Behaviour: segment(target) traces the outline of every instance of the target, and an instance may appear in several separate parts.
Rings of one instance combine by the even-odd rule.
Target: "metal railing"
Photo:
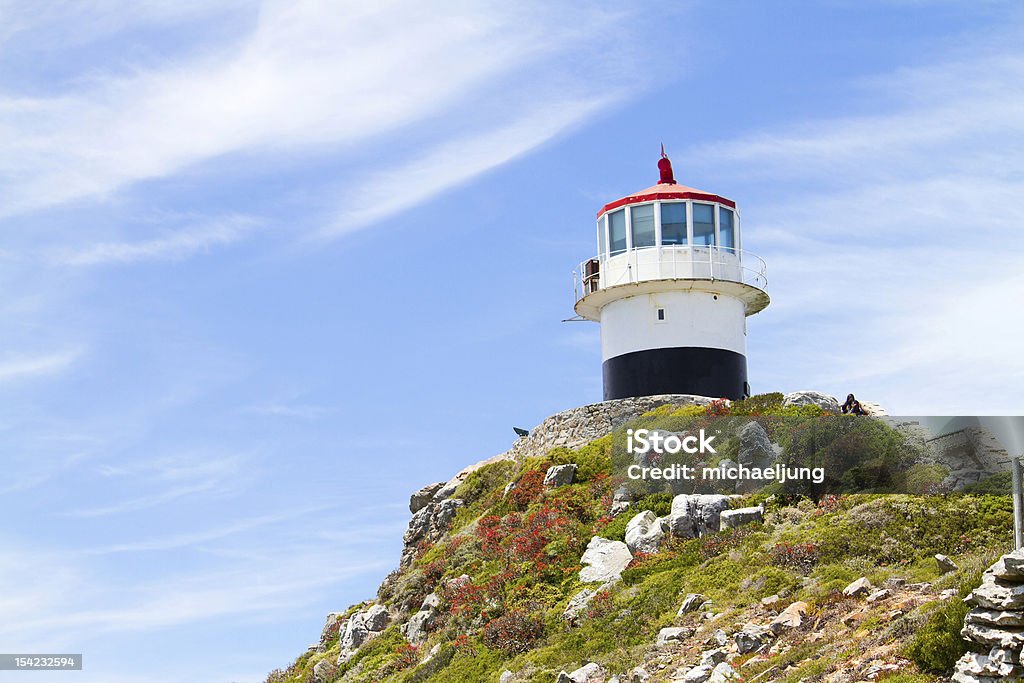
[[[598,256],[581,262],[573,272],[574,303],[585,296],[599,290],[622,284],[665,279],[706,279],[739,282],[767,292],[767,267],[764,260],[751,252],[728,247],[685,245],[678,246],[644,247],[616,253],[602,260]]]

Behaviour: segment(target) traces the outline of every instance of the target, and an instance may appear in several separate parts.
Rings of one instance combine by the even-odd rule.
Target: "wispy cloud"
[[[65,249],[58,253],[57,259],[60,263],[76,266],[90,266],[112,264],[124,264],[142,261],[163,260],[177,260],[200,253],[206,253],[215,247],[227,245],[237,241],[251,232],[258,223],[255,219],[242,216],[233,216],[196,227],[185,229],[154,239],[131,242],[106,242],[84,247],[73,251]]]
[[[1024,96],[1016,85],[1024,75],[1024,59],[1010,56],[986,57],[900,72],[871,80],[867,95],[887,94],[888,109],[863,116],[802,123],[788,130],[762,132],[700,149],[699,154],[775,181],[785,179],[788,192],[746,208],[747,245],[767,256],[775,304],[753,322],[751,345],[764,362],[763,376],[771,382],[817,383],[840,394],[860,386],[865,396],[888,404],[889,411],[930,412],[1002,412],[1019,410],[1019,382],[1024,379],[1024,359],[1011,348],[1024,334],[1024,320],[1005,313],[1008,303],[1024,297],[1016,256],[1024,247],[1020,226],[1024,221],[1024,163],[1018,152],[1024,145]]]
[[[0,382],[31,377],[53,375],[68,369],[81,354],[76,351],[63,351],[54,353],[30,355],[12,355],[0,360]]]

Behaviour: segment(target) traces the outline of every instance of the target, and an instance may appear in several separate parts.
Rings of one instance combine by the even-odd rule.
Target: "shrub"
[[[945,603],[931,614],[925,623],[917,631],[913,639],[906,648],[905,653],[923,671],[936,674],[948,674],[952,670],[955,663],[968,649],[960,634],[969,607],[960,600],[953,600]]]
[[[807,542],[809,543],[780,543],[775,545],[769,553],[770,563],[776,566],[796,569],[809,570],[819,561],[819,544]]]
[[[530,470],[522,475],[507,495],[507,499],[512,506],[519,510],[524,510],[535,500],[539,497],[543,490],[543,481],[547,472],[540,470]]]
[[[523,653],[532,648],[534,644],[544,636],[544,624],[542,620],[528,615],[521,611],[516,610],[489,622],[484,627],[482,636],[484,642],[487,646],[511,655]]]

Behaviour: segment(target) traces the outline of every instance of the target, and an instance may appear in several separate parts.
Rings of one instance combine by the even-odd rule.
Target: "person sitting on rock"
[[[841,408],[843,413],[846,414],[865,415],[866,413],[860,403],[851,392],[848,396]]]

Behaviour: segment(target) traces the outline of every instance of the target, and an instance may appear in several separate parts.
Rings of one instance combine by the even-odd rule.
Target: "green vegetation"
[[[813,621],[846,629],[841,620],[857,606],[840,593],[851,581],[866,575],[876,586],[894,576],[968,590],[977,584],[977,573],[1005,544],[1013,529],[1010,499],[981,491],[958,496],[859,494],[815,497],[790,492],[737,499],[736,506],[765,504],[765,521],[695,539],[666,539],[655,554],[636,556],[619,581],[599,595],[571,626],[561,614],[568,603],[584,586],[579,583],[580,557],[593,535],[622,540],[627,522],[642,509],[663,517],[671,511],[672,491],[650,492],[614,518],[610,513],[614,484],[610,475],[613,439],[611,434],[578,450],[556,449],[540,458],[492,463],[473,472],[455,493],[465,501],[448,535],[434,545],[422,547],[412,566],[387,578],[377,596],[395,612],[416,612],[426,595],[436,591],[443,605],[424,645],[413,649],[394,625],[369,642],[333,674],[333,681],[495,681],[504,669],[515,671],[521,680],[552,682],[558,672],[593,660],[618,673],[640,663],[663,626],[702,626],[698,614],[676,616],[684,594],[703,593],[726,624],[745,623],[753,612],[765,617],[759,601],[772,595],[809,602]],[[966,608],[960,600],[930,603],[912,613],[914,628],[889,625],[888,608],[882,604],[854,620],[844,636],[806,641],[806,630],[780,651],[749,665],[747,679],[775,670],[758,681],[818,681],[867,647],[904,642],[901,652],[917,666],[884,679],[898,683],[922,683],[946,673],[964,650],[958,634]],[[782,409],[780,394],[768,394],[732,404],[732,415],[773,417],[785,412],[799,429],[773,435],[821,460],[853,458],[851,443],[870,444],[881,460],[903,461],[903,442],[874,420],[837,420],[827,430],[811,427],[813,410]],[[272,673],[268,683],[307,683],[316,662],[338,658],[336,633],[323,654],[304,654],[286,670]],[[632,425],[706,419],[712,410],[662,407]],[[577,482],[551,491],[541,485],[547,467],[570,462],[578,464]],[[932,556],[939,552],[956,557],[964,571],[941,577]],[[923,491],[943,472],[925,467],[913,473]],[[853,478],[879,477],[880,468],[863,467]],[[431,660],[423,664],[424,654],[438,647]]]

